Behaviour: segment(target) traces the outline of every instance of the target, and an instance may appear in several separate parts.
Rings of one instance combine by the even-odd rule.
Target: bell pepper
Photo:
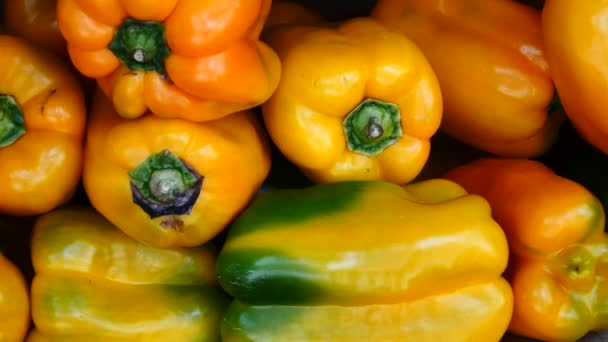
[[[222,319],[221,335],[223,341],[455,341],[499,341],[506,330],[512,311],[512,290],[501,275],[507,265],[508,247],[504,233],[491,217],[490,208],[483,198],[468,194],[455,183],[440,178],[405,186],[380,181],[351,181],[317,185],[303,189],[272,190],[259,195],[235,221],[228,232],[227,240],[218,257],[217,274],[219,284],[235,299]]]
[[[60,56],[67,56],[67,49],[65,40],[58,29],[56,15],[56,0],[4,0],[4,21],[5,25],[10,32],[22,37],[34,44],[49,50]]]
[[[369,18],[359,17],[342,23],[335,28],[327,26],[298,24],[277,26],[265,34],[270,45],[279,54],[283,67],[281,80],[277,90],[263,106],[263,119],[271,138],[282,153],[315,183],[355,180],[383,180],[400,184],[409,182],[420,172],[428,157],[430,149],[429,138],[439,129],[442,113],[441,92],[433,71],[420,50],[408,39]]]
[[[21,271],[8,259],[0,253],[0,341],[5,342],[19,342],[23,341],[30,324],[30,307],[28,287]]]
[[[158,247],[187,247],[200,245],[213,238],[242,210],[261,187],[269,172],[271,162],[268,142],[261,124],[252,111],[242,111],[217,120],[200,123],[176,119],[163,119],[150,113],[137,119],[125,119],[116,114],[108,98],[98,91],[93,101],[86,145],[83,178],[84,186],[89,199],[94,207],[120,229],[137,240]]]
[[[542,14],[543,36],[547,58],[560,99],[562,105],[570,120],[585,139],[602,151],[604,154],[608,154],[608,119],[605,114],[605,107],[601,100],[608,89],[608,68],[606,62],[606,57],[608,53],[608,33],[604,28],[603,22],[607,17],[608,3],[601,1],[567,1],[546,0]]]
[[[448,171],[444,177],[463,186],[468,192],[482,196],[488,200],[492,209],[492,215],[504,230],[510,246],[511,256],[507,277],[512,286],[514,295],[514,311],[509,330],[519,335],[546,341],[577,341],[590,331],[608,330],[608,236],[604,233],[605,217],[604,209],[596,197],[580,184],[557,175],[545,165],[537,161],[530,160],[485,158]]]
[[[216,252],[214,246],[207,244],[196,248],[164,249],[153,248],[140,243],[124,234],[99,214],[88,207],[65,207],[41,216],[34,226],[31,248],[32,261],[36,272],[31,288],[32,316],[36,329],[28,336],[29,341],[217,341],[219,337],[219,319],[228,301],[217,286],[215,270]]]
[[[140,1],[126,0],[57,0],[57,24],[67,43],[69,54],[74,65],[82,74],[95,79],[106,95],[111,98],[118,113],[126,118],[140,117],[148,111],[165,118],[180,118],[195,121],[208,121],[257,106],[267,100],[277,86],[280,76],[280,62],[274,51],[258,39],[271,5],[271,0],[243,0],[237,1],[215,0],[200,1],[196,0]]]
[[[0,35],[0,89],[0,161],[0,212],[16,216],[27,215],[37,215],[48,211],[68,201],[79,183],[82,165],[83,142],[86,120],[86,111],[83,94],[75,74],[71,72],[68,66],[53,56],[27,43],[24,39],[9,35]]]
[[[437,75],[441,87],[445,109],[441,129],[457,139],[481,150],[500,156],[526,158],[540,156],[554,143],[561,125],[565,120],[565,114],[556,108],[553,102],[555,91],[543,49],[540,12],[532,7],[510,0],[379,0],[372,15],[383,23],[398,30],[414,41],[425,54]]]

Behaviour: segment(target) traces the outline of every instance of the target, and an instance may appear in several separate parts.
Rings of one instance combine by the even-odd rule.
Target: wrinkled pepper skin
[[[83,177],[85,190],[92,205],[121,230],[137,240],[156,247],[188,247],[200,245],[215,237],[248,203],[261,187],[269,172],[271,162],[269,144],[261,123],[252,111],[244,111],[212,121],[200,123],[176,119],[163,119],[151,114],[135,119],[126,119],[117,115],[108,99],[98,90],[94,100],[88,129]]]
[[[441,178],[403,187],[390,183],[377,181],[341,182],[313,186],[305,189],[273,190],[261,194],[234,223],[218,259],[217,271],[219,284],[235,298],[222,321],[222,338],[224,342],[244,341],[499,341],[505,332],[512,313],[512,291],[501,275],[507,266],[508,248],[504,233],[491,217],[488,203],[479,196],[467,195],[460,186]]]
[[[608,68],[606,62],[608,55],[608,33],[604,28],[603,24],[608,18],[608,3],[604,1],[592,1],[546,0],[542,15],[543,35],[545,43],[545,50],[552,74],[562,105],[570,120],[587,141],[594,145],[604,153],[608,155],[608,120],[606,116],[604,102],[597,99],[602,99],[608,90]]]
[[[438,77],[443,95],[445,110],[441,129],[452,136],[476,148],[499,156],[526,158],[539,156],[552,145],[565,118],[561,111],[551,109],[555,91],[543,49],[540,11],[526,5],[509,0],[379,0],[372,15],[383,23],[397,29],[415,42],[427,57]]]
[[[481,195],[489,201],[494,218],[504,230],[508,238],[511,254],[508,276],[514,292],[514,311],[509,330],[519,335],[546,341],[577,341],[590,331],[608,330],[608,238],[604,232],[605,219],[604,210],[596,197],[580,184],[557,175],[550,169],[537,161],[510,159],[482,159],[449,171],[445,177],[458,183],[471,193]]]
[[[82,74],[95,79],[106,95],[111,98],[116,111],[126,118],[140,117],[148,111],[165,118],[179,118],[195,121],[208,121],[260,105],[274,92],[280,77],[280,62],[275,52],[258,39],[271,5],[271,0],[239,0],[235,1],[217,0],[200,1],[196,0],[139,1],[129,0],[57,0],[57,24],[67,43],[69,54],[74,65]]]
[[[22,37],[34,44],[45,48],[60,56],[67,56],[67,49],[65,40],[58,29],[56,14],[56,0],[4,0],[4,13],[5,25],[10,32]]]
[[[263,118],[270,136],[281,152],[315,183],[357,180],[383,180],[402,185],[410,181],[420,172],[428,157],[430,149],[429,139],[438,130],[442,115],[442,100],[438,82],[433,71],[420,50],[410,41],[398,33],[391,31],[370,18],[360,17],[343,22],[336,28],[317,25],[281,25],[265,33],[266,39],[279,55],[283,66],[281,81],[276,92],[263,106]]]
[[[185,341],[219,341],[219,321],[228,301],[217,286],[215,270],[216,250],[210,245],[193,248],[169,249],[159,249],[146,246],[127,236],[91,208],[70,207],[57,210],[42,216],[35,224],[32,239],[32,260],[36,273],[31,288],[32,312],[35,329],[28,337],[28,342],[75,341]]]
[[[26,334],[30,324],[30,313],[29,290],[23,275],[21,272],[13,263],[0,253],[0,342],[22,342]]]
[[[83,93],[76,75],[72,73],[67,65],[48,53],[28,44],[24,39],[8,35],[0,35],[0,112],[0,161],[0,212],[14,216],[35,215],[44,213],[68,201],[72,196],[79,182],[82,168],[83,140],[86,122],[86,111]]]

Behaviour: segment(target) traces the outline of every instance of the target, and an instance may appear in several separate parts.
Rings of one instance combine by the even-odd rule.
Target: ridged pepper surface
[[[213,238],[245,207],[260,188],[269,173],[271,161],[268,140],[258,119],[252,111],[244,111],[212,121],[198,123],[179,119],[163,119],[151,113],[136,119],[125,119],[116,114],[108,98],[98,91],[93,102],[87,137],[83,181],[88,198],[94,207],[120,229],[141,242],[158,247],[174,247],[197,246]]]
[[[392,31],[370,18],[362,17],[348,20],[335,26],[317,23],[313,17],[294,17],[295,23],[283,22],[267,29],[263,35],[279,56],[283,66],[281,80],[277,90],[263,106],[263,118],[271,138],[282,153],[315,183],[356,180],[383,180],[403,185],[412,180],[422,169],[430,153],[430,139],[438,129],[442,118],[442,97],[436,77],[425,57],[415,44],[397,32]]]
[[[69,207],[54,211],[39,218],[34,228],[32,240],[32,260],[36,272],[31,289],[32,313],[35,329],[28,336],[27,342],[74,342],[78,341],[105,342],[122,342],[131,341],[162,342],[173,341],[188,342],[219,341],[219,330],[220,318],[228,302],[227,298],[217,287],[215,270],[216,252],[210,244],[194,248],[159,249],[146,246],[127,236],[90,208]]]
[[[404,187],[381,181],[340,182],[290,190],[271,190],[260,195],[234,223],[218,259],[218,281],[225,290],[235,298],[222,321],[222,338],[224,342],[243,341],[455,341],[480,342],[499,341],[505,332],[512,314],[512,294],[510,286],[501,276],[507,265],[508,247],[504,233],[491,217],[489,204],[481,197],[468,194],[455,183],[439,178]]]
[[[74,65],[85,76],[97,79],[99,85],[112,102],[118,113],[127,118],[140,117],[148,111],[165,118],[181,118],[194,121],[208,121],[260,105],[274,92],[280,77],[280,62],[274,51],[258,39],[271,5],[271,0],[99,0],[57,0],[57,17],[59,29],[66,40],[69,54]]]
[[[544,341],[577,341],[590,331],[602,331],[608,328],[608,237],[604,231],[605,213],[600,201],[589,191],[580,184],[557,175],[549,168],[537,161],[513,159],[481,159],[449,171],[445,177],[462,185],[468,192],[482,196],[488,200],[492,209],[492,215],[504,230],[508,239],[511,255],[507,278],[510,282],[514,292],[514,312],[510,327],[510,332]]]

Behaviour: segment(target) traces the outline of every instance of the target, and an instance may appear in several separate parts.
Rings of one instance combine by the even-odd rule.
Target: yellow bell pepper
[[[78,185],[82,169],[83,142],[86,120],[86,110],[83,92],[76,76],[60,59],[45,52],[23,39],[9,35],[0,35],[0,161],[0,212],[10,215],[19,216],[38,215],[49,211],[69,201]]]
[[[93,103],[87,137],[83,178],[85,190],[92,205],[121,230],[138,240],[157,247],[173,247],[196,246],[208,241],[218,234],[247,204],[261,187],[269,172],[271,163],[269,145],[261,124],[251,111],[238,112],[217,120],[197,123],[178,119],[163,119],[150,113],[136,119],[121,118],[115,111],[110,100],[98,90]]]
[[[30,305],[28,287],[22,273],[13,263],[0,253],[0,342],[22,342],[30,325]]]
[[[268,28],[264,35],[270,46],[278,53],[283,65],[282,77],[276,92],[263,106],[263,118],[268,131],[275,144],[288,159],[297,166],[314,182],[323,183],[346,180],[383,180],[400,184],[408,183],[420,172],[429,155],[431,136],[438,130],[442,115],[442,100],[438,82],[433,71],[421,51],[404,36],[392,31],[370,18],[355,18],[342,23],[334,28],[323,25],[299,24],[284,24]]]
[[[492,219],[488,203],[482,197],[467,194],[459,185],[446,180],[434,179],[404,187],[380,181],[339,182],[295,190],[272,190],[259,195],[231,227],[217,263],[218,282],[235,299],[222,320],[222,340],[226,342],[257,341],[341,341],[484,342],[499,341],[504,334],[511,318],[513,303],[511,287],[501,276],[507,265],[509,252],[506,237],[497,223]]]
[[[193,248],[171,249],[159,249],[146,246],[122,233],[96,212],[88,208],[63,208],[40,217],[34,228],[32,240],[32,260],[36,273],[31,288],[32,316],[36,329],[28,337],[28,342],[77,341],[131,341],[161,342],[174,341],[218,341],[221,314],[228,301],[216,285],[215,264],[215,249],[210,245]]]
[[[398,30],[414,41],[421,49],[429,60],[439,80],[445,105],[442,130],[455,138],[481,150],[503,156],[528,158],[542,154],[555,142],[560,126],[566,119],[562,111],[554,109],[552,102],[555,92],[543,47],[540,11],[526,5],[509,0],[379,0],[371,15],[383,23]]]

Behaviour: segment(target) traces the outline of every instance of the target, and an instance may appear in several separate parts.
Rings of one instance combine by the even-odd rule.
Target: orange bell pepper
[[[509,0],[379,0],[372,14],[382,22],[400,31],[410,38],[421,48],[437,75],[441,87],[445,109],[442,130],[461,141],[479,149],[496,155],[525,158],[537,156],[543,153],[555,142],[559,129],[565,117],[561,111],[553,110],[552,101],[555,91],[543,49],[540,11],[526,5]]]
[[[543,10],[542,19],[545,50],[555,84],[563,107],[570,120],[582,136],[605,154],[608,154],[608,119],[603,99],[608,91],[608,32],[605,28],[605,23],[608,18],[608,2],[602,1],[547,0]]]
[[[10,261],[0,253],[0,341],[5,342],[19,342],[23,341],[30,324],[30,309],[29,290],[24,277],[20,270]]]
[[[8,35],[0,35],[0,94],[0,142],[0,192],[0,212],[16,216],[42,214],[70,200],[79,182],[82,166],[83,138],[85,129],[86,111],[82,90],[75,74],[71,72],[67,65],[48,53],[34,47],[23,39]]]
[[[608,329],[608,235],[604,232],[605,222],[605,212],[599,200],[580,184],[557,175],[550,169],[537,161],[512,159],[481,159],[449,171],[444,177],[460,184],[469,192],[486,198],[490,204],[493,217],[505,231],[511,252],[507,275],[514,292],[514,311],[509,330],[516,334],[545,341],[576,341],[591,331],[600,331]]]
[[[235,1],[217,0],[169,0],[165,1],[121,0],[58,0],[57,7],[58,25],[67,42],[71,61],[82,74],[95,79],[106,95],[111,98],[118,113],[127,118],[139,117],[148,111],[165,118],[180,118],[195,121],[212,120],[262,104],[274,92],[280,77],[280,63],[274,51],[258,39],[271,5],[271,0],[239,0]]]
[[[371,18],[361,17],[348,20],[335,26],[297,23],[269,28],[265,33],[268,42],[278,53],[283,64],[282,76],[278,89],[262,108],[265,125],[272,139],[281,152],[313,182],[322,183],[349,180],[383,180],[399,184],[408,183],[421,171],[429,155],[431,138],[439,128],[442,116],[442,98],[437,78],[425,57],[413,42]]]
[[[34,44],[45,48],[60,56],[67,56],[67,49],[65,40],[58,29],[56,15],[56,0],[4,0],[4,11],[5,25],[10,32],[22,37]]]
[[[200,123],[177,119],[163,119],[150,113],[137,119],[125,119],[117,115],[108,99],[99,90],[94,97],[87,137],[83,178],[85,189],[92,205],[111,222],[130,236],[146,244],[163,248],[197,246],[215,237],[248,203],[261,187],[269,172],[271,163],[269,145],[261,124],[252,111],[239,112],[216,120]]]

